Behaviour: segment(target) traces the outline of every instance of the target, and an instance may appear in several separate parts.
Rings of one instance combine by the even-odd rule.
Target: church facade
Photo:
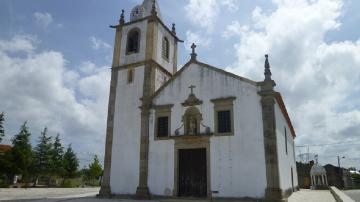
[[[275,83],[271,78],[270,64],[266,55],[264,80],[259,82],[253,81],[198,61],[194,43],[192,47],[191,58],[181,69],[177,70],[177,44],[184,42],[177,36],[174,23],[170,29],[162,21],[158,3],[153,0],[146,0],[131,11],[130,21],[126,23],[123,11],[118,25],[112,26],[116,31],[109,100],[104,168],[104,175],[99,196],[135,196],[139,198],[162,197],[170,198],[185,197],[220,199],[247,199],[275,201],[285,201],[298,187],[294,145],[295,132],[280,93],[274,90]]]

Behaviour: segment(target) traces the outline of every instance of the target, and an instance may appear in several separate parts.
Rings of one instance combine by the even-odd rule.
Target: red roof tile
[[[0,153],[3,153],[8,151],[11,150],[12,147],[10,145],[6,145],[0,144]]]
[[[289,116],[287,112],[287,110],[281,95],[280,93],[277,93],[276,98],[278,104],[281,110],[283,115],[287,122],[288,126],[289,127],[294,138],[296,137],[296,134],[292,124]]]

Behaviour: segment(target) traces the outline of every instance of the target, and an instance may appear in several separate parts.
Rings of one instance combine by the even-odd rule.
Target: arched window
[[[162,54],[163,58],[167,59],[167,60],[169,59],[169,55],[170,47],[169,40],[165,37],[164,36],[162,43]]]
[[[127,54],[138,53],[140,48],[140,30],[136,28],[132,30],[128,33],[127,46]]]

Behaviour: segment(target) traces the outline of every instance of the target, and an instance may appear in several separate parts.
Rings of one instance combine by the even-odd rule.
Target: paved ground
[[[17,200],[17,201],[26,199],[27,200],[35,201],[35,199],[55,199],[53,200],[43,200],[46,201],[59,201],[59,199],[79,198],[84,197],[93,197],[97,194],[99,193],[99,188],[84,188],[74,189],[58,188],[46,189],[40,188],[18,189],[1,189],[0,187],[0,201]]]
[[[94,198],[100,189],[97,188],[68,189],[42,189],[38,188],[36,189],[0,189],[0,201],[23,202],[88,202],[146,202],[144,201],[119,200],[103,199]],[[289,202],[336,202],[329,191],[321,191],[301,190],[300,192],[296,192],[290,197]],[[161,202],[175,202],[175,200],[165,200]],[[146,201],[149,202],[160,202],[158,201]],[[180,200],[176,200],[176,202],[180,202]]]
[[[326,190],[325,191],[315,190],[317,191],[311,190],[301,190],[301,191],[293,193],[291,197],[289,198],[289,202],[336,202],[330,191]]]
[[[346,194],[356,201],[356,202],[360,202],[360,190],[351,190],[347,191],[344,191],[345,195]]]

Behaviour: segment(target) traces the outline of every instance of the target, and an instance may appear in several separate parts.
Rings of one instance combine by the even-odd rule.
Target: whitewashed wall
[[[168,71],[171,73],[175,73],[173,72],[174,56],[173,58],[175,45],[174,42],[174,37],[159,23],[158,22],[158,26],[157,45],[157,50],[156,61],[163,67]],[[167,38],[169,41],[170,46],[169,49],[169,60],[165,60],[162,56],[162,42],[164,37],[168,37]]]
[[[278,152],[279,165],[280,179],[280,185],[283,190],[287,190],[292,188],[291,173],[291,168],[293,169],[293,173],[294,187],[298,187],[298,182],[296,165],[294,145],[294,140],[289,127],[282,113],[278,103],[275,104],[276,127],[277,142]],[[285,138],[285,134],[284,127],[286,128],[287,138],[287,143],[286,141],[288,151],[286,155]]]
[[[117,88],[116,93],[115,116],[114,119],[113,144],[112,151],[111,176],[110,180],[111,190],[113,194],[135,194],[138,185],[140,142],[140,111],[139,106],[141,106],[139,98],[142,97],[142,92],[144,73],[144,66],[135,68],[134,81],[132,84],[127,84],[127,70],[123,70],[119,71]]]
[[[164,83],[170,79],[170,78],[167,74],[163,73],[161,70],[160,71],[158,67],[155,71],[155,91],[159,89]]]
[[[209,69],[193,64],[165,88],[154,100],[155,105],[173,104],[171,122],[171,133],[174,134],[175,129],[181,126],[181,118],[185,111],[181,104],[188,96],[190,92],[189,85],[196,85],[194,92],[197,97],[203,101],[203,104],[198,107],[203,116],[203,123],[214,130],[214,105],[209,101],[212,99],[233,96],[237,97],[234,104],[234,125],[235,135],[232,137],[211,137],[210,143],[211,183],[211,190],[220,192],[213,197],[251,197],[260,198],[264,197],[266,185],[266,176],[264,150],[262,118],[260,99],[257,93],[257,87],[245,82]],[[173,140],[154,142],[154,116],[152,115],[150,131],[149,178],[149,187],[153,194],[162,195],[172,192],[174,188],[174,144]],[[201,132],[204,132],[204,127]]]
[[[145,56],[146,38],[147,29],[148,21],[147,20],[143,21],[142,21],[125,26],[122,29],[121,49],[120,60],[120,65],[130,64],[133,63],[143,61],[145,60]],[[128,32],[135,28],[137,28],[141,31],[140,35],[141,39],[140,40],[140,48],[139,53],[128,55],[126,55]]]

